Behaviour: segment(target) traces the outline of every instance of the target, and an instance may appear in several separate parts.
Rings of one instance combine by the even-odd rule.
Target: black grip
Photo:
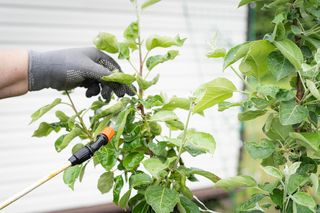
[[[108,139],[105,135],[101,134],[100,133],[97,137],[96,141],[94,143],[87,145],[72,155],[68,160],[71,162],[72,166],[81,164],[91,158],[95,152],[101,148],[102,146],[107,144],[108,143]]]

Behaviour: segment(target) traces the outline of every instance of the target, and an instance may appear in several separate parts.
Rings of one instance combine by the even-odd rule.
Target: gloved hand
[[[101,87],[101,95],[108,101],[110,100],[112,91],[120,98],[126,94],[134,96],[134,92],[126,85],[111,82],[107,83],[100,80],[101,76],[109,75],[114,70],[121,70],[120,66],[109,56],[97,49],[92,47],[88,48],[82,48],[66,49],[54,51],[43,52],[29,51],[29,58],[28,81],[28,90],[33,91],[40,90],[44,88],[51,88],[59,90],[66,90],[81,86],[87,87],[86,96],[89,97],[100,94],[100,85]]]

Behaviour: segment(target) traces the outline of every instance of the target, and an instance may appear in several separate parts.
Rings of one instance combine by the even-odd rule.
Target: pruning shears
[[[56,170],[50,173],[46,176],[40,179],[34,183],[27,187],[21,191],[15,194],[6,200],[1,203],[0,204],[0,210],[1,210],[8,206],[19,199],[32,191],[48,181],[62,172],[68,168],[72,166],[81,164],[91,158],[95,152],[101,148],[102,146],[107,144],[111,140],[115,133],[115,130],[109,124],[109,126],[103,129],[99,135],[97,135],[95,142],[87,145],[72,155],[64,165]]]

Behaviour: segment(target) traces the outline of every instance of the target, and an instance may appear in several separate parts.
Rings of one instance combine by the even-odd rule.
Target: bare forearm
[[[3,98],[21,95],[24,94],[28,91],[28,52],[25,50],[0,50],[0,99]]]

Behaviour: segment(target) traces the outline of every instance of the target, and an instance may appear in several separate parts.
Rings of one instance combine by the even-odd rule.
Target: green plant
[[[55,141],[55,151],[60,152],[73,143],[77,138],[80,142],[74,145],[72,149],[73,153],[94,140],[95,136],[105,127],[110,120],[114,121],[116,133],[111,142],[94,154],[92,162],[96,166],[101,166],[106,170],[99,178],[97,186],[101,193],[113,192],[113,202],[123,208],[127,206],[134,212],[154,212],[162,213],[171,212],[175,208],[182,212],[191,212],[208,211],[198,207],[193,201],[194,197],[187,185],[187,181],[197,181],[196,176],[200,175],[214,182],[221,179],[213,173],[196,168],[190,168],[185,165],[181,156],[185,151],[194,157],[203,153],[215,153],[215,140],[210,134],[198,131],[189,127],[190,118],[195,113],[202,114],[205,109],[231,96],[236,87],[228,80],[223,78],[217,79],[199,88],[193,97],[183,98],[175,96],[167,100],[163,94],[156,94],[145,97],[144,92],[158,81],[159,74],[149,81],[148,77],[154,67],[167,61],[175,59],[179,54],[178,50],[169,50],[162,55],[149,56],[154,49],[162,49],[182,46],[186,39],[182,38],[153,35],[144,40],[141,36],[140,17],[141,13],[150,6],[160,1],[158,0],[148,0],[140,5],[134,0],[130,0],[136,10],[136,21],[132,22],[125,30],[123,34],[124,40],[120,42],[114,35],[105,32],[98,35],[94,42],[97,48],[112,54],[118,54],[118,58],[127,61],[132,67],[134,74],[127,74],[114,70],[112,74],[101,79],[107,82],[115,82],[129,85],[136,84],[137,88],[136,96],[130,97],[123,97],[109,104],[100,98],[92,103],[89,108],[78,110],[73,102],[69,92],[65,91],[68,101],[63,101],[59,98],[36,111],[32,116],[32,122],[36,121],[43,115],[58,105],[64,104],[71,107],[73,114],[69,115],[59,110],[55,112],[58,122],[42,122],[34,133],[34,137],[44,137],[55,131],[63,134]],[[66,170],[63,175],[64,182],[73,190],[76,180],[82,181],[88,162],[79,166],[74,166]],[[183,124],[175,112],[178,109],[188,111],[187,119]],[[123,193],[122,189],[126,183],[129,189]],[[133,55],[138,57],[138,61],[132,61]],[[144,69],[149,69],[145,74]],[[163,133],[165,127],[167,132]],[[202,205],[199,200],[197,202]]]
[[[218,181],[214,186],[230,190],[241,187],[250,188],[251,197],[237,208],[237,212],[262,212],[275,209],[281,212],[319,212],[320,192],[319,188],[320,138],[319,124],[320,106],[320,74],[319,70],[320,60],[320,27],[319,23],[320,2],[315,0],[277,0],[264,5],[264,9],[274,11],[275,15],[272,22],[274,26],[273,32],[266,34],[263,40],[252,41],[237,45],[229,50],[224,57],[224,69],[230,68],[245,83],[244,99],[238,103],[224,102],[219,102],[220,111],[236,106],[242,106],[242,112],[238,114],[239,121],[248,121],[264,115],[266,119],[263,129],[265,138],[260,141],[247,141],[244,145],[246,151],[250,154],[252,158],[260,160],[261,166],[267,175],[269,175],[272,181],[259,183],[250,176],[237,176]],[[257,0],[242,0],[238,6],[242,6]],[[233,65],[240,60],[238,70]]]

